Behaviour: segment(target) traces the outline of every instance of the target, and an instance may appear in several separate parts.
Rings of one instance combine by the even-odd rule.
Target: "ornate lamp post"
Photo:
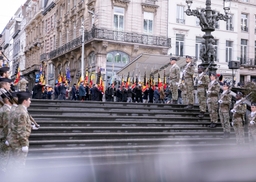
[[[200,10],[191,10],[190,8],[193,2],[193,0],[186,0],[187,6],[188,4],[188,9],[185,11],[188,16],[196,16],[200,21],[199,23],[201,27],[201,30],[205,33],[203,37],[204,38],[204,42],[202,42],[202,46],[200,50],[200,59],[202,60],[202,64],[200,64],[204,67],[208,67],[209,65],[209,71],[215,73],[217,69],[215,64],[216,58],[216,51],[213,45],[215,41],[214,38],[211,33],[215,31],[216,22],[220,20],[222,20],[227,21],[229,18],[228,13],[230,9],[231,1],[232,0],[223,0],[223,7],[225,14],[225,15],[222,14],[211,9],[211,0],[206,0],[206,6],[205,10],[204,8]]]

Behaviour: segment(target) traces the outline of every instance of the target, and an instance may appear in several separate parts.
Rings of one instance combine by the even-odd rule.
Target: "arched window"
[[[128,64],[130,60],[129,59],[129,55],[123,52],[119,51],[111,51],[113,52],[109,52],[107,55],[107,63],[117,64],[124,65]]]
[[[88,56],[89,66],[92,66],[96,63],[95,52],[91,52]]]

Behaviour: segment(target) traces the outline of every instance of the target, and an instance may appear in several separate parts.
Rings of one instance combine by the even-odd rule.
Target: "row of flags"
[[[157,80],[158,85],[155,85],[154,76],[154,74],[150,74],[149,79],[148,79],[145,71],[144,76],[143,82],[142,91],[144,91],[151,86],[156,87],[154,86],[158,86],[159,88],[163,86],[165,90],[167,86],[166,79],[166,75],[164,70],[164,77],[163,81],[161,80],[160,73],[158,73],[158,82]],[[135,87],[139,84],[138,76],[132,77],[131,79],[130,74],[128,71],[128,75],[125,82],[124,78],[122,74],[121,82],[121,86],[124,87],[128,88],[131,84],[133,89]]]

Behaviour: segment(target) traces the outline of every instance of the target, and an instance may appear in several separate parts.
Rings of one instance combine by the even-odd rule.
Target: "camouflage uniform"
[[[185,84],[183,83],[182,82],[179,86],[179,88],[181,91],[182,98],[183,104],[188,104],[187,93],[185,88]]]
[[[184,72],[185,89],[187,94],[188,102],[189,105],[193,105],[194,103],[194,88],[193,77],[195,69],[194,64],[193,66],[192,62],[188,62],[186,66]]]
[[[9,132],[9,116],[11,108],[12,107],[6,104],[0,109],[0,166],[2,171],[6,171],[7,163],[8,165],[10,149],[5,143],[7,141],[7,137]]]
[[[173,64],[171,68],[170,69],[170,88],[172,95],[172,99],[174,100],[178,100],[178,83],[180,79],[180,69],[178,65],[177,64]]]
[[[251,112],[251,114],[249,116],[249,122],[252,121],[254,121],[255,122],[254,124],[250,124],[248,125],[250,136],[250,140],[254,142],[255,143],[256,141],[256,112]]]
[[[211,122],[215,123],[216,124],[218,120],[218,95],[220,90],[220,86],[217,80],[213,81],[208,84],[207,103],[208,109],[210,116]]]
[[[199,104],[200,112],[201,112],[205,113],[206,111],[206,91],[208,88],[209,80],[209,76],[203,73],[199,74],[198,82],[200,82],[197,85],[197,95]]]
[[[10,129],[10,133],[8,136],[8,141],[10,145],[11,151],[11,163],[12,167],[20,168],[25,165],[25,164],[27,153],[22,151],[22,147],[27,146],[29,146],[29,141],[28,139],[30,135],[31,131],[31,121],[30,121],[28,112],[26,107],[22,105],[18,105],[17,107],[10,117],[10,121],[11,125]]]
[[[225,91],[221,94],[220,99],[222,101],[219,105],[219,115],[220,119],[223,129],[224,132],[226,132],[230,133],[230,110],[231,98],[232,98],[229,91]]]
[[[246,112],[246,104],[241,103],[240,100],[235,103],[233,109],[231,109],[236,111],[233,114],[232,120],[233,126],[236,136],[236,140],[237,144],[244,144],[244,127],[243,125],[244,115]]]

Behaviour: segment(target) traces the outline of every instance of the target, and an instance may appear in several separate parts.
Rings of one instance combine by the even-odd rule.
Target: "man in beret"
[[[253,143],[255,146],[256,138],[256,103],[254,102],[252,102],[251,105],[251,112],[249,116],[249,124],[248,128],[249,126],[250,139]]]
[[[233,109],[231,111],[233,114],[232,121],[232,125],[234,129],[236,137],[236,143],[239,145],[244,144],[244,126],[243,124],[244,118],[246,111],[246,104],[244,104],[242,98],[243,98],[243,94],[240,92],[239,91],[236,95],[236,103],[234,105]]]
[[[0,78],[8,78],[9,76],[9,72],[10,68],[8,67],[1,67],[0,70]]]
[[[173,58],[170,58],[170,64],[172,65],[170,69],[170,88],[172,95],[173,104],[178,104],[178,88],[180,77],[180,69],[178,65],[176,63],[177,59],[175,57],[171,57]]]
[[[185,109],[189,109],[193,108],[194,102],[194,86],[193,77],[195,69],[194,64],[192,62],[192,57],[190,56],[186,56],[186,62],[187,64],[183,72],[184,81],[185,85],[185,89],[187,94],[188,104],[189,105],[185,107]]]
[[[10,133],[7,138],[11,151],[11,167],[20,169],[21,168],[25,165],[26,159],[28,153],[29,145],[29,141],[28,139],[30,135],[32,127],[31,121],[27,110],[31,103],[30,99],[31,95],[29,92],[21,91],[17,93],[18,101],[18,105],[17,107],[10,116],[10,121],[8,122],[12,123],[10,126]]]
[[[210,115],[211,123],[208,127],[215,128],[218,121],[218,99],[220,88],[219,82],[217,80],[217,75],[215,73],[211,73],[210,76],[210,80],[212,81],[208,84],[207,97],[207,102],[208,110]]]
[[[229,90],[230,85],[227,83],[226,82],[223,86],[223,90],[222,94],[221,94],[218,102],[219,104],[219,115],[223,130],[224,134],[223,138],[229,138],[230,136],[230,109],[231,101],[232,97]]]

